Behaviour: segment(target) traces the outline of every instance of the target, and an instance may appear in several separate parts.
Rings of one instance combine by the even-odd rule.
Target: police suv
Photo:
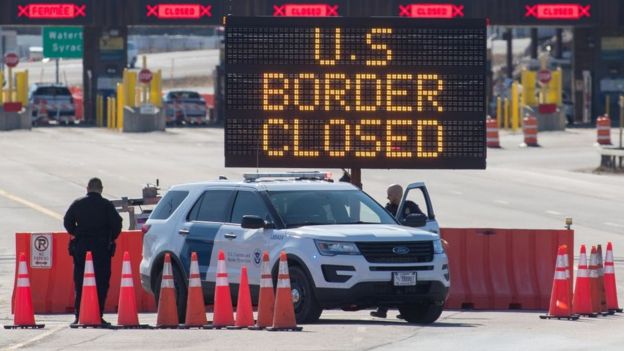
[[[450,284],[447,258],[439,236],[432,232],[407,226],[425,226],[428,219],[424,214],[412,214],[402,220],[403,226],[378,203],[365,193],[349,183],[328,181],[320,172],[293,172],[284,174],[245,174],[245,180],[237,182],[225,180],[173,186],[159,203],[144,226],[143,259],[140,266],[142,285],[158,299],[164,254],[171,254],[180,319],[184,320],[189,265],[192,252],[197,252],[206,304],[213,302],[218,250],[225,252],[233,301],[236,301],[241,266],[247,266],[253,301],[257,302],[262,251],[269,251],[275,281],[277,274],[279,251],[287,252],[295,314],[299,323],[309,323],[318,320],[323,309],[356,310],[381,306],[399,309],[402,318],[411,323],[432,323],[440,317]]]

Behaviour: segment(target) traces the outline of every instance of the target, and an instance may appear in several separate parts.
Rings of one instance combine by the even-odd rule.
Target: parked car
[[[159,298],[164,256],[167,252],[171,256],[179,317],[184,320],[190,259],[192,251],[198,254],[205,304],[213,303],[219,250],[225,251],[230,284],[238,285],[242,264],[248,267],[252,299],[257,302],[260,280],[260,264],[263,250],[269,251],[274,281],[277,277],[279,252],[287,252],[295,314],[299,323],[317,322],[323,309],[341,309],[351,311],[381,306],[397,309],[408,323],[432,323],[439,318],[450,287],[448,260],[439,235],[419,228],[427,225],[425,215],[408,215],[401,224],[375,200],[355,186],[344,182],[329,182],[318,172],[280,174],[250,174],[242,181],[222,180],[173,186],[158,204],[144,226],[143,257],[140,267],[142,286]],[[232,288],[233,301],[237,301],[237,288]],[[416,183],[410,190],[418,191]]]
[[[166,113],[166,120],[168,124],[176,124],[180,125],[185,124],[193,124],[198,125],[207,123],[207,112],[205,99],[196,91],[178,90],[170,91],[165,95],[164,102]]]
[[[74,100],[70,91],[67,86],[63,84],[45,83],[36,83],[30,86],[29,95],[29,104],[32,110],[32,120],[33,124],[46,123],[52,121],[65,124],[76,123],[76,108]]]

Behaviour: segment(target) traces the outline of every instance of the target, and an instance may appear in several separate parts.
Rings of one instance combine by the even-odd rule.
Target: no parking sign
[[[34,268],[48,268],[48,269],[52,267],[52,244],[53,246],[52,234],[48,233],[44,234],[36,233],[31,234],[31,267]]]

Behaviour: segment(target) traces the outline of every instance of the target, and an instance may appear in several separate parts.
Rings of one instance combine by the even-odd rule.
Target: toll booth
[[[624,2],[617,0],[348,0],[109,0],[105,1],[87,0],[9,0],[0,14],[0,25],[23,26],[82,26],[84,33],[83,79],[85,120],[86,124],[96,124],[97,95],[105,97],[112,94],[123,79],[123,72],[127,65],[127,44],[128,28],[134,26],[223,26],[225,15],[254,16],[287,16],[314,17],[318,16],[369,17],[390,16],[412,18],[416,20],[436,18],[450,21],[461,18],[486,18],[491,26],[499,26],[506,29],[513,27],[534,28],[542,27],[571,29],[574,37],[571,77],[564,80],[564,90],[569,90],[574,108],[574,119],[578,122],[591,123],[597,116],[606,112],[616,115],[618,95],[624,92],[624,26],[623,22]],[[216,89],[216,110],[221,110],[223,86],[220,82]],[[560,40],[555,43],[555,58],[560,52]],[[513,73],[514,64],[509,58],[507,71]],[[216,69],[216,82],[222,70]],[[507,40],[513,41],[510,30]]]

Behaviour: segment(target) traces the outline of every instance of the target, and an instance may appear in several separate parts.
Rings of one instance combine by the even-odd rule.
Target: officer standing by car
[[[401,200],[403,196],[403,188],[398,184],[391,184],[387,189],[387,198],[389,202],[386,204],[385,209],[389,212],[396,217],[397,213]],[[412,201],[406,199],[403,209],[403,214],[402,218],[406,217],[410,214],[423,214],[418,205]],[[377,310],[370,312],[370,316],[381,318],[386,318],[387,314],[388,308],[383,306],[379,306]],[[402,315],[398,315],[397,318],[402,319]]]
[[[115,250],[115,241],[122,230],[122,219],[111,202],[102,197],[103,186],[100,178],[93,178],[88,181],[87,195],[74,201],[67,211],[64,217],[64,226],[69,234],[73,237],[69,244],[69,252],[73,259],[74,264],[75,306],[75,319],[74,324],[78,323],[86,255],[87,251],[92,251],[100,311],[100,315],[103,315],[106,297],[108,291],[111,272],[111,260]],[[111,324],[102,319],[102,324]]]

